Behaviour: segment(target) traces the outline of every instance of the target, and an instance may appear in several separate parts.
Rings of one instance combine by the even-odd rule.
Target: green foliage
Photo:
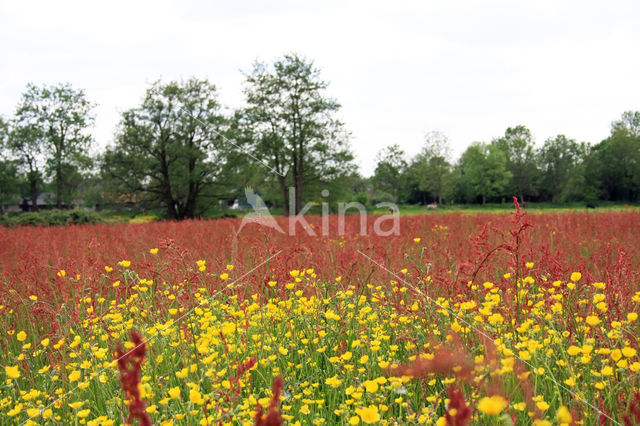
[[[450,155],[450,150],[446,136],[439,132],[432,132],[427,135],[425,144],[422,150],[414,160],[412,170],[419,190],[428,192],[433,196],[434,200],[442,205],[443,200],[451,191],[453,183],[452,178],[452,167],[448,159]]]
[[[165,207],[169,218],[180,219],[193,217],[218,195],[223,194],[223,173],[226,169],[225,158],[226,141],[223,135],[226,119],[221,115],[215,86],[206,81],[193,78],[184,82],[156,83],[148,90],[141,106],[124,112],[114,146],[107,149],[102,159],[102,172],[117,200],[129,199],[141,194],[149,201],[162,203]]]
[[[507,168],[507,163],[505,153],[494,144],[478,143],[473,143],[463,154],[459,163],[459,188],[466,202],[475,202],[479,196],[483,205],[489,200],[494,200],[498,199],[504,195],[507,188],[512,177],[511,173]]]
[[[99,213],[82,209],[64,210],[59,210],[41,210],[37,212],[31,212],[10,216],[6,214],[0,216],[0,225],[9,227],[22,226],[61,226],[73,224],[93,224],[105,222],[103,218]]]
[[[376,158],[377,164],[372,180],[373,185],[378,197],[379,202],[385,201],[398,202],[402,193],[406,190],[407,178],[406,174],[408,165],[405,159],[405,152],[396,144],[384,148],[378,153]]]
[[[9,136],[9,147],[20,160],[25,170],[33,199],[38,195],[38,184],[42,181],[43,172],[52,179],[52,188],[55,195],[55,202],[58,208],[72,204],[76,189],[82,179],[80,171],[88,168],[91,163],[88,153],[91,137],[87,132],[94,120],[92,113],[94,105],[87,100],[83,91],[74,89],[68,84],[60,84],[56,86],[37,86],[29,84],[16,111],[12,130]]]
[[[320,79],[320,71],[309,61],[297,55],[285,55],[270,67],[263,63],[256,63],[247,77],[245,94],[248,106],[241,114],[243,140],[253,159],[258,159],[271,170],[268,180],[277,184],[285,214],[289,211],[289,198],[288,187],[295,187],[295,200],[291,200],[296,214],[302,207],[302,199],[316,199],[321,189],[325,189],[328,184],[336,182],[354,173],[353,157],[348,144],[349,135],[342,124],[335,116],[340,107],[339,103],[323,94],[329,84]]]
[[[540,189],[544,199],[549,199],[553,202],[566,202],[580,199],[585,196],[584,161],[587,150],[586,144],[581,144],[563,135],[557,135],[556,137],[547,139],[537,154],[537,162],[542,172],[540,183]]]
[[[538,192],[538,180],[540,175],[536,161],[535,149],[531,132],[527,127],[520,125],[515,127],[506,129],[504,136],[493,141],[492,144],[503,152],[506,160],[505,165],[511,176],[508,184],[506,188],[509,194],[517,195],[522,201],[529,197],[536,196]]]
[[[640,201],[640,134],[635,134],[632,126],[628,127],[614,124],[611,136],[594,146],[589,155],[587,161],[589,181],[596,183],[602,198],[606,200],[631,201]]]

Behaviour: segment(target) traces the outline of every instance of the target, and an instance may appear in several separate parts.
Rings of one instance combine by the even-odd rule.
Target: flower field
[[[640,296],[640,211],[631,209],[623,211],[528,214],[436,214],[401,217],[399,236],[376,236],[370,219],[365,236],[360,233],[360,216],[347,216],[344,236],[331,218],[327,235],[309,236],[301,227],[295,235],[284,235],[253,223],[237,234],[240,220],[162,222],[133,225],[89,225],[64,227],[0,229],[0,294],[1,350],[0,424],[248,424],[555,424],[635,424],[640,422],[640,357],[638,351]],[[308,221],[316,231],[323,227],[322,217],[309,217]]]

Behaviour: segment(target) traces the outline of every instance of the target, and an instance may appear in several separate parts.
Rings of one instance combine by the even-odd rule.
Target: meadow
[[[322,235],[323,217],[307,217],[318,236],[310,236],[300,227],[293,236],[253,224],[238,231],[241,219],[9,228],[0,228],[0,309],[1,351],[0,424],[9,424],[227,424],[541,424],[634,424],[640,422],[638,335],[640,292],[640,211],[631,209],[602,212],[497,213],[408,215],[400,218],[400,236],[376,236],[370,217],[361,236],[359,216],[347,216],[343,236],[334,217],[330,218],[327,235]],[[278,218],[284,229],[288,219]]]

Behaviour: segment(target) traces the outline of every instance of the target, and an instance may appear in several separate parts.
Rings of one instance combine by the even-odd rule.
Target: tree
[[[292,185],[295,190],[295,198],[292,202],[294,213],[299,213],[302,207],[303,192],[320,183],[334,180],[351,174],[354,167],[351,162],[353,158],[348,145],[348,135],[342,123],[334,117],[340,106],[337,102],[323,94],[329,84],[320,79],[320,72],[311,62],[293,53],[275,62],[271,68],[263,63],[255,63],[252,72],[247,76],[245,93],[248,107],[244,112],[244,124],[250,127],[254,138],[248,145],[254,158],[263,158],[276,175],[284,207],[285,216],[289,214],[289,195],[287,186]]]
[[[60,84],[56,86],[46,86],[38,87],[29,83],[15,114],[15,130],[17,138],[34,138],[29,140],[23,140],[15,143],[31,145],[28,150],[31,153],[37,152],[45,156],[48,175],[53,178],[56,206],[61,209],[64,202],[71,203],[74,188],[78,182],[73,179],[80,169],[88,165],[88,151],[91,138],[87,131],[94,121],[92,111],[95,105],[88,101],[83,91],[74,89],[68,84]],[[28,164],[28,158],[23,158]]]
[[[383,148],[376,156],[376,167],[372,181],[375,189],[391,195],[394,202],[398,201],[404,186],[404,175],[406,172],[407,164],[404,151],[396,144]]]
[[[636,201],[640,199],[640,135],[636,133],[635,127],[632,119],[640,114],[632,114],[628,112],[623,115],[623,119],[613,124],[611,135],[606,139],[594,146],[587,160],[588,164],[587,170],[591,181],[595,181],[600,188],[602,197],[607,200],[613,200]]]
[[[2,212],[4,205],[12,201],[18,191],[17,168],[16,161],[10,157],[10,153],[7,146],[8,124],[0,116],[0,212]]]
[[[584,178],[581,167],[586,155],[586,145],[577,143],[574,139],[569,139],[564,135],[557,135],[556,137],[547,139],[538,152],[538,163],[543,173],[540,188],[542,192],[554,202],[564,202],[572,199],[585,198],[584,189]]]
[[[223,134],[226,121],[220,112],[215,86],[207,81],[193,78],[183,82],[156,83],[147,91],[141,106],[124,112],[116,138],[116,144],[105,151],[102,161],[102,171],[116,192],[128,194],[142,194],[147,200],[160,202],[165,206],[168,216],[173,219],[193,218],[204,199],[214,199],[216,195],[216,185],[220,184],[221,170],[225,167]]]
[[[484,205],[488,199],[502,197],[507,187],[512,176],[506,167],[506,160],[504,152],[492,144],[480,143],[476,142],[467,148],[467,149],[462,155],[459,162],[459,182],[467,202],[474,201],[479,197]]]
[[[511,178],[508,190],[519,196],[520,200],[524,201],[524,196],[533,196],[537,195],[537,182],[539,175],[536,163],[536,159],[532,135],[529,129],[521,125],[507,129],[504,136],[491,142],[505,153],[507,169],[511,174]]]
[[[431,193],[438,203],[442,204],[443,196],[450,191],[452,183],[452,175],[451,164],[449,163],[450,149],[447,137],[444,134],[434,131],[427,134],[425,140],[425,144],[422,150],[417,156],[415,160],[415,171],[419,189]]]
[[[16,165],[21,171],[27,186],[25,191],[31,199],[32,211],[38,211],[37,199],[44,181],[44,174],[45,164],[43,151],[46,145],[43,134],[40,127],[14,123],[13,127],[9,132],[7,140],[7,144],[8,148],[13,154],[16,159]]]
[[[622,114],[621,119],[616,121],[612,123],[612,133],[616,133],[622,131],[626,131],[629,136],[636,137],[640,137],[640,111],[627,111]]]

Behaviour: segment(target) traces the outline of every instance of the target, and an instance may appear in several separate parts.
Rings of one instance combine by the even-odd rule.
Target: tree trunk
[[[31,194],[32,202],[32,211],[36,211],[38,210],[37,201],[37,180],[33,179],[31,180],[30,181]]]
[[[288,193],[286,185],[286,179],[284,176],[278,175],[278,179],[282,195],[283,203],[283,208],[284,214],[285,216],[289,216],[289,206]]]
[[[61,208],[62,210],[61,189],[61,184],[60,180],[61,178],[61,169],[60,165],[58,165],[56,171],[56,208],[60,210]]]
[[[482,205],[485,205],[486,203],[486,198],[485,194],[482,194]]]
[[[295,213],[297,214],[301,211],[302,207],[302,178],[303,177],[299,176],[296,179],[295,186],[294,186],[296,191],[295,196]]]

